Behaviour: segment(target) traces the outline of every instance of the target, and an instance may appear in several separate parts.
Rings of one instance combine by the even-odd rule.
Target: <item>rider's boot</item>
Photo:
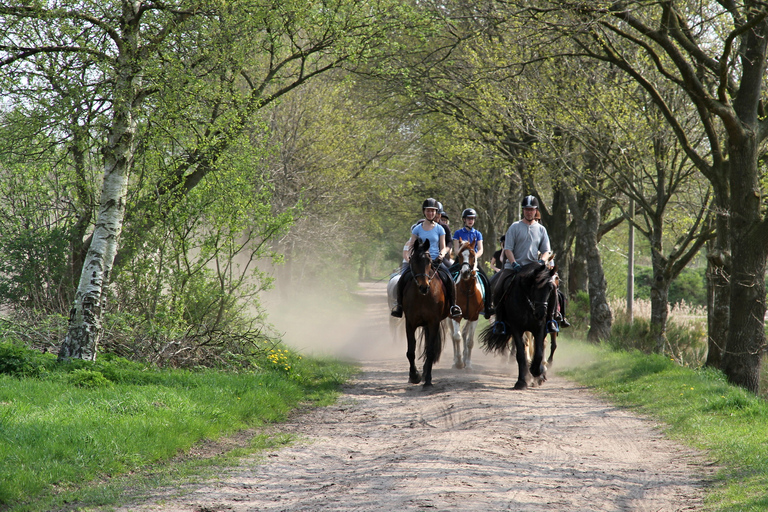
[[[461,317],[462,313],[461,309],[455,302],[455,284],[453,280],[449,276],[445,276],[443,279],[448,296],[447,299],[451,305],[449,314],[451,318]]]
[[[402,304],[403,300],[403,294],[404,282],[409,278],[404,272],[397,284],[396,291],[396,301],[394,306],[391,311],[391,316],[398,318],[402,318],[403,314]]]

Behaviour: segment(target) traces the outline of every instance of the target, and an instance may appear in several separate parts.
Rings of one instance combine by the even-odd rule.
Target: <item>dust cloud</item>
[[[302,290],[300,294],[292,293],[290,300],[280,300],[277,293],[270,293],[265,298],[265,305],[269,314],[269,321],[282,336],[285,344],[303,354],[333,357],[355,363],[382,360],[402,361],[403,371],[407,373],[406,343],[403,325],[390,318],[386,295],[386,281],[360,282],[357,291],[347,295],[329,294],[327,289]],[[551,376],[558,370],[587,364],[594,359],[590,347],[584,343],[572,341],[565,332],[559,337],[553,365],[548,371]],[[485,354],[476,339],[472,354],[472,364],[493,371],[500,371],[512,378],[517,376],[517,366],[514,360],[494,354]],[[442,356],[434,368],[450,368],[453,364],[454,351],[450,337],[446,334]],[[487,325],[487,321],[481,318],[476,335]],[[549,353],[549,340],[547,340],[546,357]]]
[[[268,320],[283,337],[285,344],[303,354],[318,356],[329,356],[354,362],[375,359],[405,358],[405,339],[394,339],[390,332],[388,310],[386,300],[386,282],[359,283],[359,290],[350,294],[329,293],[328,289],[302,290],[300,294],[291,292],[291,300],[280,300],[277,293],[270,293],[265,298],[264,304],[268,312]]]

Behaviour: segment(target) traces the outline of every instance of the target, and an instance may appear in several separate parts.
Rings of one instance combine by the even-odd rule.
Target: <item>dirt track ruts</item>
[[[513,392],[516,368],[475,348],[473,371],[451,370],[452,350],[449,342],[434,373],[434,388],[429,391],[407,383],[405,347],[389,341],[382,285],[367,285],[370,316],[347,333],[328,342],[361,362],[362,371],[335,405],[297,415],[278,429],[298,435],[301,442],[246,460],[235,467],[222,468],[219,479],[182,489],[160,489],[141,503],[134,503],[121,510],[212,511],[569,511],[672,511],[701,509],[709,472],[700,454],[664,438],[655,423],[607,403],[588,390],[553,374],[541,388]]]

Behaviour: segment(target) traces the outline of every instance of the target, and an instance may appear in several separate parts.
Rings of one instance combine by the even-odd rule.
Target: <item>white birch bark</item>
[[[104,174],[100,202],[91,243],[85,259],[78,287],[70,314],[68,330],[57,356],[61,360],[75,358],[93,361],[96,357],[98,345],[102,334],[102,314],[105,306],[107,290],[125,216],[128,179],[135,153],[136,113],[142,100],[137,87],[140,74],[140,63],[137,50],[139,27],[136,18],[140,5],[123,2],[122,18],[124,31],[120,34],[119,53],[115,61],[115,81],[113,91],[112,122],[104,150]]]
[[[119,121],[122,115],[117,115],[116,125],[105,153],[105,170],[99,209],[91,244],[86,256],[78,287],[70,314],[68,330],[59,352],[59,359],[77,358],[91,361],[95,359],[102,331],[101,318],[106,299],[106,289],[109,283],[112,267],[118,247],[119,236],[122,229],[125,212],[128,177],[135,144],[135,122],[129,111],[124,122]]]

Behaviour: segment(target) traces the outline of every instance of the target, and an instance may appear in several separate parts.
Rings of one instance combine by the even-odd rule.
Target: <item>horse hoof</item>
[[[421,381],[421,376],[417,373],[415,374],[411,374],[409,377],[409,383],[414,384],[419,384]]]
[[[523,381],[517,381],[513,389],[516,390],[524,390],[528,388],[528,386],[527,382]]]
[[[423,389],[425,390],[430,389],[434,386],[433,385],[431,382],[425,382],[423,385]]]
[[[465,368],[465,365],[463,363],[457,362],[458,363],[454,363],[453,368],[456,369],[461,369]]]

